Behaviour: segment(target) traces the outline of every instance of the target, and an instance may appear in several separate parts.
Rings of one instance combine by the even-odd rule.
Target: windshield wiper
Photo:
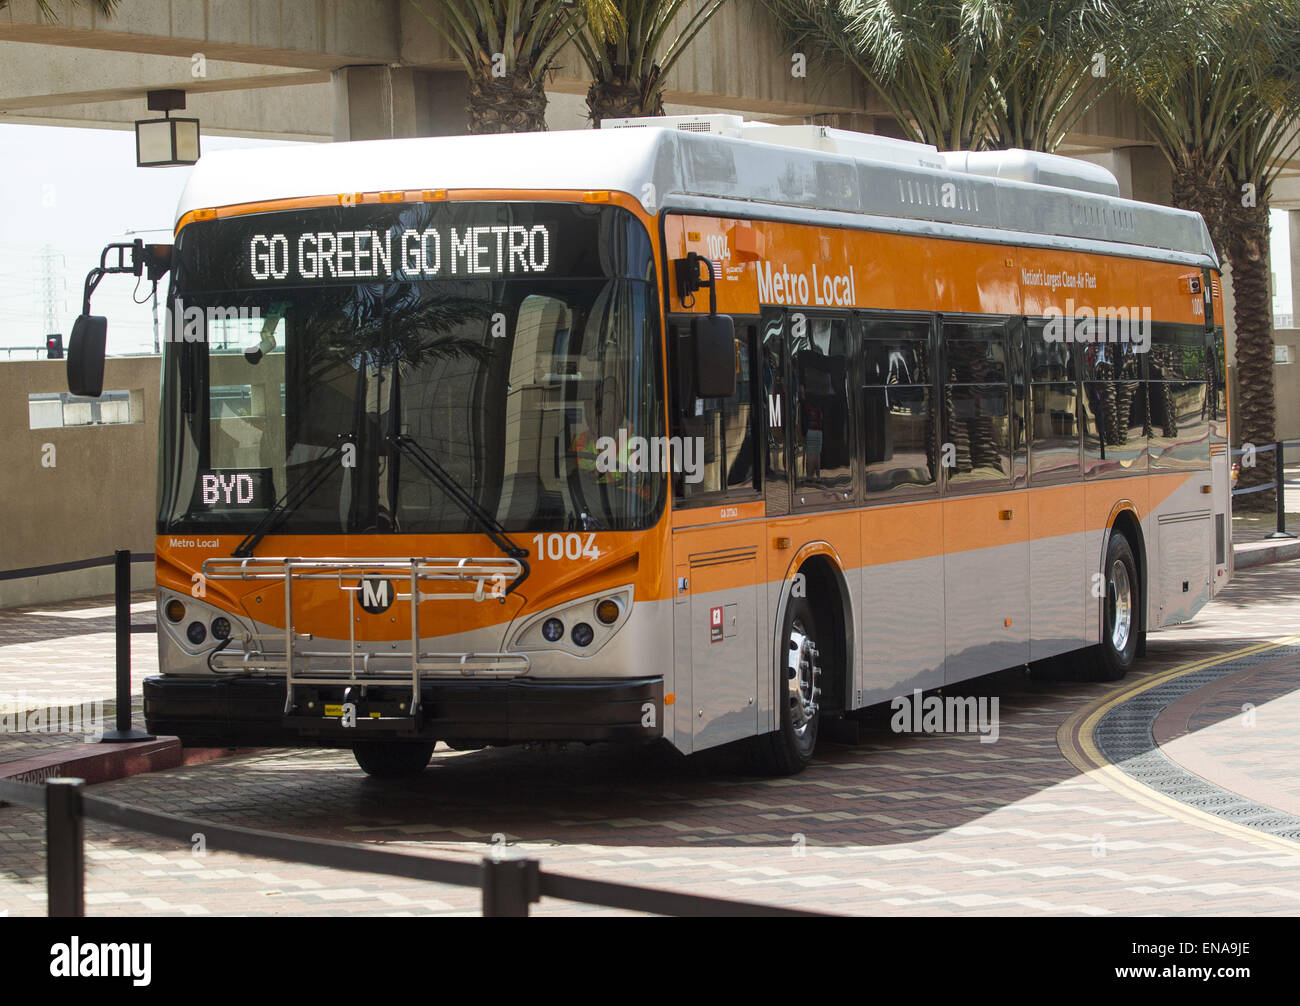
[[[507,556],[520,562],[522,569],[521,575],[505,590],[507,594],[519,587],[528,577],[530,569],[527,559],[529,552],[511,540],[503,525],[468,493],[435,459],[427,450],[410,437],[397,433],[391,433],[385,438],[404,453],[425,476],[442,490]]]
[[[347,444],[355,442],[355,434],[338,434],[338,443],[319,459],[319,467],[305,479],[286,491],[279,501],[271,507],[244,539],[238,544],[232,553],[232,557],[242,558],[252,556],[253,551],[265,536],[282,520],[298,510],[325,480],[331,470],[331,464],[343,451]]]

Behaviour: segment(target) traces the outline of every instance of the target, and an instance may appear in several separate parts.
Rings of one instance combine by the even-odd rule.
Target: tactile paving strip
[[[1288,656],[1300,660],[1300,646],[1288,646],[1270,650],[1199,670],[1173,679],[1125,701],[1105,714],[1095,730],[1095,741],[1107,760],[1133,779],[1185,805],[1267,834],[1300,842],[1300,819],[1221,788],[1187,770],[1167,757],[1155,744],[1152,731],[1156,718],[1169,705],[1186,695],[1225,676]]]

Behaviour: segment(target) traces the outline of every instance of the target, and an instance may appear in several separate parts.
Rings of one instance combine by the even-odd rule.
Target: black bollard
[[[46,781],[47,913],[49,917],[84,917],[84,845],[82,803],[83,779],[56,777]]]
[[[131,627],[130,598],[131,556],[130,550],[118,549],[115,553],[115,631],[116,653],[116,729],[104,733],[101,742],[112,743],[141,741],[154,739],[154,735],[132,729],[131,686]]]
[[[1278,441],[1274,448],[1276,493],[1275,491],[1276,509],[1276,531],[1268,535],[1268,539],[1294,539],[1296,535],[1286,531],[1285,496],[1285,469],[1283,451],[1284,443]]]

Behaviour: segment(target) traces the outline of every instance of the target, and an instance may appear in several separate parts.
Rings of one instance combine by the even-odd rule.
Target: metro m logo
[[[374,577],[363,577],[359,583],[359,604],[367,612],[373,614],[381,614],[389,609],[396,593],[390,580]]]

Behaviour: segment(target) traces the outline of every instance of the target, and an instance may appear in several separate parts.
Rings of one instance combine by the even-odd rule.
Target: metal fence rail
[[[1273,452],[1275,472],[1273,481],[1256,486],[1232,490],[1231,496],[1236,497],[1276,489],[1276,529],[1267,537],[1271,539],[1288,539],[1295,538],[1296,534],[1286,531],[1286,504],[1285,449],[1300,447],[1300,441],[1278,442],[1268,445],[1230,450],[1230,456],[1239,456],[1249,453],[1260,454]]]
[[[542,871],[538,859],[494,859],[488,856],[475,863],[394,852],[351,843],[293,836],[165,814],[85,794],[82,779],[54,778],[41,785],[0,780],[0,801],[46,810],[46,827],[48,915],[52,917],[84,917],[84,821],[88,819],[189,844],[201,834],[206,849],[342,870],[481,889],[484,917],[528,916],[530,905],[544,897],[662,915],[728,917],[817,917],[823,913],[681,893]]]
[[[63,562],[51,564],[0,571],[0,581],[27,578],[112,565],[121,561],[120,556],[125,552],[130,563],[155,562],[155,553],[131,553],[126,550],[119,550],[112,555]]]

